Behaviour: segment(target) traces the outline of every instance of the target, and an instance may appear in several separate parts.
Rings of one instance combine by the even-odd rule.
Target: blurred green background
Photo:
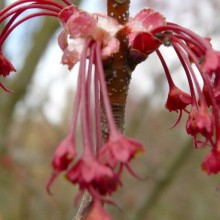
[[[8,56],[18,67],[18,72],[8,79],[4,79],[4,83],[15,92],[9,95],[0,90],[0,220],[22,220],[26,219],[39,220],[68,220],[72,219],[77,209],[74,199],[78,189],[70,184],[62,176],[52,185],[53,196],[46,194],[45,185],[51,173],[51,161],[54,150],[59,142],[67,133],[72,113],[72,102],[75,92],[73,84],[65,83],[73,76],[64,68],[55,74],[50,68],[44,71],[45,66],[49,68],[55,65],[49,58],[54,55],[50,50],[56,42],[58,22],[51,19],[37,20],[35,28],[28,29],[24,27],[10,38],[5,46]],[[114,218],[118,220],[207,220],[220,220],[220,192],[218,188],[220,181],[219,176],[208,176],[200,170],[200,164],[209,149],[193,149],[191,137],[187,137],[184,127],[185,117],[175,129],[169,129],[179,115],[167,112],[164,107],[167,91],[167,87],[164,75],[156,56],[152,55],[147,61],[134,72],[129,95],[126,116],[126,134],[142,142],[146,149],[145,153],[137,157],[132,163],[132,168],[142,177],[147,177],[146,181],[140,181],[125,172],[123,176],[123,187],[114,194],[113,198],[122,210],[107,206],[107,208]],[[213,36],[213,46],[220,49],[220,23],[218,17],[220,6],[219,0],[183,1],[164,1],[140,0],[136,3],[139,8],[148,6],[161,11],[169,20],[194,30],[203,36]],[[174,77],[180,78],[181,70],[178,63],[173,61],[173,57],[167,54],[167,58]],[[27,45],[14,47],[17,41],[24,45],[24,36],[27,41]],[[52,77],[47,81],[47,76],[41,75],[43,71]],[[8,2],[1,0],[0,9]],[[185,83],[179,80],[179,84],[184,87]],[[100,4],[106,1],[100,0]]]

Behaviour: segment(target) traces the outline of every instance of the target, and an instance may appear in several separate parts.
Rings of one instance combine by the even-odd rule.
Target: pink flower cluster
[[[113,117],[109,101],[102,64],[101,55],[101,43],[86,39],[84,47],[80,59],[80,63],[79,74],[72,121],[70,130],[68,135],[60,144],[55,152],[52,164],[54,170],[53,174],[48,183],[47,188],[50,193],[50,187],[55,179],[61,172],[65,172],[66,179],[74,184],[78,184],[80,189],[89,191],[94,198],[93,207],[89,219],[111,219],[102,208],[101,201],[111,202],[104,197],[110,195],[122,184],[120,177],[124,167],[133,174],[129,165],[130,160],[134,158],[136,154],[144,150],[142,145],[136,141],[124,136],[116,127]],[[100,125],[100,94],[102,97],[103,103],[109,127],[109,137],[105,144],[102,139],[102,131]],[[75,143],[76,137],[76,124],[80,116],[81,123],[83,152],[77,160],[76,156],[78,151]],[[90,102],[94,96],[94,105]],[[95,123],[92,122],[94,118]],[[89,61],[87,64],[87,58]],[[93,64],[95,69],[93,70]]]
[[[193,136],[195,147],[200,148],[210,146],[211,150],[207,157],[202,164],[202,169],[209,174],[220,172],[220,162],[219,158],[220,152],[220,98],[219,100],[220,94],[220,52],[213,49],[210,42],[210,39],[201,37],[191,31],[172,23],[167,23],[167,26],[161,26],[153,30],[152,33],[166,46],[172,46],[178,57],[186,75],[188,82],[190,94],[187,93],[178,88],[174,83],[165,61],[159,50],[155,50],[163,66],[169,86],[169,91],[166,103],[166,108],[170,111],[180,112],[179,118],[174,125],[175,127],[179,122],[182,115],[182,111],[186,112],[189,115],[186,123],[186,130],[189,135]],[[201,77],[202,81],[202,86],[199,82],[192,65],[193,63]]]
[[[134,174],[129,165],[130,161],[134,158],[136,154],[144,150],[143,146],[138,142],[125,136],[117,129],[112,112],[105,80],[102,62],[120,50],[120,43],[117,37],[117,33],[122,30],[128,37],[128,44],[131,59],[136,60],[140,57],[143,62],[151,53],[156,52],[164,70],[169,87],[168,97],[165,106],[170,111],[179,112],[179,117],[173,127],[177,125],[181,119],[183,111],[188,115],[186,126],[186,132],[194,138],[194,143],[197,148],[208,146],[212,149],[202,164],[202,169],[209,174],[219,172],[220,168],[220,118],[219,114],[220,104],[220,52],[213,50],[209,39],[201,37],[187,29],[172,23],[167,22],[161,14],[150,9],[143,9],[133,18],[124,25],[120,25],[112,18],[102,14],[90,14],[77,8],[67,0],[63,0],[62,4],[53,0],[19,0],[0,11],[0,23],[8,19],[7,24],[0,35],[0,76],[6,77],[15,69],[2,51],[2,45],[12,31],[21,23],[36,16],[51,16],[59,19],[63,27],[58,39],[58,44],[63,52],[62,61],[71,70],[78,61],[80,65],[77,88],[73,112],[73,118],[69,132],[66,138],[60,143],[55,152],[52,163],[54,172],[47,185],[48,191],[55,178],[64,171],[67,180],[74,184],[78,184],[81,190],[88,190],[95,199],[90,219],[110,219],[102,208],[101,201],[106,200],[105,195],[111,195],[121,184],[121,173],[125,167],[130,173]],[[187,77],[190,94],[177,87],[173,80],[164,58],[159,49],[161,45],[173,47]],[[109,135],[107,140],[103,141],[102,136],[100,110],[101,100],[103,104],[109,129]],[[83,153],[76,158],[79,151],[76,145],[76,126],[79,119],[81,123]],[[43,12],[36,12],[17,21],[18,17],[27,10],[37,8]],[[191,64],[196,67],[203,81],[201,86]],[[5,91],[9,91],[1,82],[0,85]]]

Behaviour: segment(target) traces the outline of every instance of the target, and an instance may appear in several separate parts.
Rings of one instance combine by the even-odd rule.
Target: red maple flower
[[[204,160],[201,165],[202,170],[203,170],[209,174],[215,174],[219,172],[220,170],[220,152],[216,150],[211,151],[209,154],[208,154]]]
[[[185,110],[188,105],[192,104],[192,100],[190,95],[181,90],[174,85],[173,86],[169,88],[171,89],[169,91],[167,100],[165,105],[168,110],[171,111]]]
[[[74,145],[74,141],[71,136],[67,136],[58,146],[54,154],[53,160],[52,161],[53,173],[50,179],[48,180],[47,187],[46,187],[48,192],[50,193],[50,187],[56,178],[61,172],[66,170],[73,161],[76,155],[76,150]]]
[[[100,150],[98,155],[100,160],[105,164],[106,164],[111,167],[114,168],[119,164],[126,164],[139,153],[143,152],[144,150],[143,145],[138,142],[134,139],[128,138],[119,133],[110,133],[110,134],[109,138],[107,142]]]
[[[209,140],[212,145],[213,143],[212,137],[214,130],[213,118],[210,114],[207,109],[199,108],[193,107],[189,115],[186,125],[186,129],[187,133],[191,135],[195,138],[195,143],[197,147],[197,142],[196,137],[199,134],[203,135],[205,138],[205,142],[204,142],[206,145]]]
[[[82,156],[82,157],[74,166],[67,171],[66,176],[69,181],[75,184],[79,184],[81,190],[87,189],[88,190],[93,194],[94,190],[100,194],[105,195],[108,193],[111,194],[113,189],[116,189],[117,182],[115,182],[116,178],[115,179],[115,175],[112,170],[108,167],[100,163],[95,157],[90,154],[92,153],[87,153]],[[113,184],[108,184],[109,182],[111,183],[115,183],[113,187]]]
[[[0,76],[1,76],[5,77],[9,75],[11,71],[15,72],[16,70],[9,60],[6,57],[2,52],[0,49]],[[1,87],[4,91],[8,92],[12,92],[7,88],[0,82],[0,89]]]
[[[72,162],[76,155],[76,150],[74,146],[74,142],[71,138],[67,137],[67,138],[63,140],[57,148],[54,154],[54,157],[52,163],[54,170],[57,170],[55,171],[60,172],[66,170],[71,162]]]

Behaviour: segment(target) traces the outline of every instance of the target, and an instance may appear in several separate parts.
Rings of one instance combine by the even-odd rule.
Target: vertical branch
[[[124,24],[128,21],[129,17],[129,12],[130,0],[108,0],[107,3],[107,10],[108,16],[115,18],[117,20],[119,24]]]
[[[118,52],[108,59],[103,62],[103,64],[107,86],[110,101],[115,121],[119,131],[120,129],[123,133],[125,120],[124,121],[125,113],[125,108],[127,95],[130,82],[130,78],[132,70],[129,64],[129,60],[130,54],[128,43],[128,39],[124,29],[123,29],[118,32],[116,36],[120,43],[120,47]],[[116,19],[118,23],[123,25],[128,21],[129,15],[129,10],[130,0],[108,0],[107,4],[108,8],[108,15]],[[102,118],[102,122],[103,138],[107,139],[109,133],[107,123],[105,116],[104,110],[102,104],[101,112]]]

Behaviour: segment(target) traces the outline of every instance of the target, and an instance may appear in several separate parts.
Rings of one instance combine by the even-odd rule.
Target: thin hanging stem
[[[94,88],[95,104],[95,117],[96,133],[96,152],[101,147],[102,143],[102,139],[101,126],[101,122],[100,117],[101,119],[100,108],[100,93],[99,95],[100,87],[99,82],[98,77],[99,79],[98,73],[98,69],[96,66],[95,70],[94,81]],[[95,51],[95,48],[94,49]]]
[[[20,1],[16,1],[16,2],[11,4],[7,7],[1,10],[0,13],[0,18],[6,14],[7,12],[11,10],[11,9],[26,3],[36,3],[36,0],[18,0]],[[54,1],[44,0],[37,0],[37,2],[43,4],[43,2],[46,6],[46,4],[49,5],[54,6],[60,9],[63,9],[64,7],[63,5],[59,3]]]
[[[102,64],[101,60],[101,56],[100,52],[101,48],[101,45],[98,41],[96,48],[97,69],[98,69],[100,85],[101,89],[102,97],[103,95],[103,100],[105,108],[106,115],[110,130],[113,131],[117,130],[116,126],[114,122],[114,118],[112,112],[108,94],[107,89],[105,82],[104,73]]]
[[[166,77],[170,88],[174,86],[174,82],[173,81],[168,67],[162,55],[158,49],[156,52],[160,60],[162,65],[165,72]]]
[[[24,18],[17,22],[12,26],[5,32],[4,37],[3,35],[0,41],[0,47],[2,46],[4,42],[12,31],[18,26],[22,23],[34,17],[47,16],[57,17],[57,13],[53,12],[37,12],[39,13],[35,13],[25,17]]]

